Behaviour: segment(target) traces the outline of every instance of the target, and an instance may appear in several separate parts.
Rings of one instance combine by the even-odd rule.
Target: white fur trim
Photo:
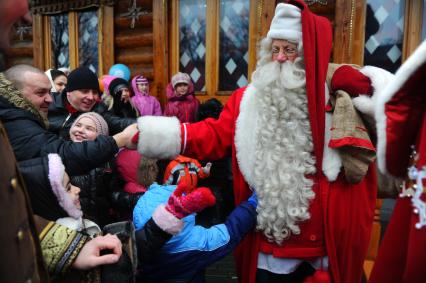
[[[279,3],[276,7],[274,16],[271,22],[270,28],[268,34],[267,32],[267,37],[273,39],[281,39],[290,40],[301,41],[302,36],[301,12],[300,8],[290,4],[283,3]]]
[[[183,144],[182,153],[184,153],[186,149],[187,141],[187,130],[186,123],[184,123],[183,126],[184,135],[183,140]]]
[[[372,83],[373,93],[371,97],[364,94],[360,94],[359,96],[352,99],[353,104],[356,109],[361,112],[371,117],[374,117],[374,107],[376,103],[378,97],[383,90],[389,83],[393,78],[393,74],[383,69],[377,67],[371,66],[366,66],[362,68],[361,67],[360,72],[369,77]]]
[[[85,228],[85,232],[92,237],[96,235],[100,235],[102,231],[98,225],[92,221],[87,219],[75,219],[71,217],[63,217],[65,218],[60,218],[55,221],[55,222],[72,230],[81,231]],[[82,225],[82,221],[84,221],[84,226]]]
[[[159,228],[168,233],[174,235],[178,234],[182,229],[183,227],[183,221],[174,216],[173,214],[166,210],[165,205],[161,203],[155,210],[152,216],[153,220],[157,224]]]
[[[257,132],[258,110],[256,103],[255,94],[257,90],[251,83],[246,89],[241,101],[239,115],[236,124],[235,137],[236,155],[239,167],[245,179],[250,186],[255,187],[253,172],[255,161],[255,155],[254,155],[257,138],[255,134]]]
[[[332,114],[325,112],[325,126],[324,141],[324,145],[322,165],[322,169],[325,176],[327,177],[328,181],[332,182],[336,180],[340,172],[342,164],[342,161],[340,156],[336,150],[328,146],[331,138]],[[329,91],[327,85],[325,87],[325,101],[327,105],[329,98]]]
[[[416,70],[426,62],[426,41],[424,41],[398,70],[392,80],[379,96],[375,108],[375,114],[378,138],[377,147],[377,155],[379,168],[383,173],[387,173],[386,164],[386,141],[387,143],[386,126],[387,122],[386,120],[385,105],[405,83]]]
[[[142,116],[137,121],[140,132],[137,151],[148,158],[169,159],[173,159],[180,153],[181,147],[181,126],[179,120],[175,117]]]

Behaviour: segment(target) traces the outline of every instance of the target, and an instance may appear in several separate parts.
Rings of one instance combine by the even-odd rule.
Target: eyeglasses
[[[273,46],[272,48],[272,52],[273,54],[277,54],[281,52],[282,51],[285,56],[289,57],[297,55],[298,52],[296,48],[287,47],[285,48],[281,48],[277,46]]]

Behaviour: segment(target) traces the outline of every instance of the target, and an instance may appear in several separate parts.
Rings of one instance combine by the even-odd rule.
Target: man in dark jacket
[[[82,174],[108,161],[118,152],[118,147],[132,146],[131,139],[137,132],[136,124],[130,126],[123,131],[113,136],[98,136],[96,140],[79,143],[64,140],[53,133],[47,131],[47,108],[51,101],[50,92],[50,83],[46,75],[40,70],[28,65],[17,65],[7,70],[4,74],[0,74],[0,118],[4,125],[18,161],[25,160],[45,155],[49,153],[59,153],[71,175]]]
[[[67,87],[61,94],[55,97],[53,102],[49,107],[48,115],[49,123],[49,131],[53,132],[66,139],[69,139],[69,130],[74,121],[81,113],[93,111],[98,113],[105,119],[108,124],[109,130],[112,135],[118,133],[131,124],[136,123],[135,119],[123,118],[118,117],[108,110],[107,106],[100,101],[100,93],[98,80],[96,76],[91,70],[86,67],[78,67],[69,74]]]

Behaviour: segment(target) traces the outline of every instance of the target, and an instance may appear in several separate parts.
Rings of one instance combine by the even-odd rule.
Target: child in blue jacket
[[[177,188],[173,185],[162,186],[154,183],[140,199],[135,207],[133,215],[134,224],[137,230],[143,228],[158,206],[162,206],[183,222],[183,229],[169,240],[152,259],[149,263],[139,266],[138,282],[204,282],[204,269],[233,251],[245,234],[255,227],[256,217],[257,198],[255,194],[235,208],[224,223],[207,228],[195,224],[195,214],[190,211],[196,211],[193,206],[201,205],[207,207],[200,196],[188,199],[193,193],[187,192],[184,183],[179,184]],[[209,190],[206,188],[199,188],[194,191],[202,189]]]

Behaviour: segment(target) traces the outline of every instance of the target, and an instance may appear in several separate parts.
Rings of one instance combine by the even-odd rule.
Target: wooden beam
[[[351,49],[352,51],[350,55],[352,57],[348,63],[356,64],[362,66],[364,63],[364,52],[365,40],[366,18],[366,0],[359,0],[356,1],[354,22],[352,28],[353,36],[352,41],[352,45]]]
[[[78,13],[74,11],[70,11],[68,15],[69,15],[69,58],[70,68],[73,69],[79,67],[79,55],[78,51],[79,47],[79,42]]]
[[[267,33],[269,30],[271,22],[275,12],[276,3],[275,2],[277,1],[261,0],[262,11],[261,16],[261,28],[259,36],[259,38],[265,37]]]
[[[154,81],[151,95],[157,96],[162,104],[164,104],[166,100],[165,87],[167,83],[167,71],[168,67],[167,62],[167,44],[168,40],[167,36],[168,32],[167,27],[167,0],[158,0],[153,2],[153,55],[155,59],[153,64],[154,72]]]
[[[31,43],[27,43],[25,46],[13,47],[13,46],[6,51],[7,56],[14,57],[33,57],[33,47]]]
[[[100,20],[98,26],[99,30],[98,31],[99,44],[98,45],[99,67],[99,75],[108,74],[109,69],[114,63],[114,8],[109,6],[102,6],[99,10],[99,15]]]
[[[261,0],[250,0],[250,4],[249,27],[249,42],[248,51],[249,57],[247,79],[249,82],[252,73],[255,69],[256,65],[256,61],[257,43],[260,39],[261,22],[262,14],[263,9]]]
[[[335,20],[333,54],[333,62],[338,63],[350,63],[351,59],[353,38],[353,29],[355,21],[355,8],[356,10],[355,0],[336,0],[335,13]]]
[[[52,43],[51,36],[50,21],[50,17],[46,16],[42,16],[43,18],[43,24],[42,33],[43,37],[42,41],[43,47],[43,62],[42,70],[45,70],[53,67],[52,58]]]
[[[34,57],[33,62],[34,66],[40,69],[45,70],[44,65],[44,56],[43,37],[40,35],[43,35],[43,18],[40,14],[36,14],[34,15],[33,16],[33,51]]]
[[[143,63],[147,64],[148,63],[152,64],[153,62],[153,58],[152,49],[151,52],[141,52],[140,48],[135,48],[137,49],[129,49],[121,51],[116,55],[117,62],[128,65],[139,63]]]
[[[153,45],[154,37],[153,33],[136,34],[136,33],[129,32],[123,33],[125,32],[121,33],[117,33],[115,37],[115,46],[118,48],[126,48],[130,46],[151,46]]]
[[[405,0],[404,31],[403,45],[402,58],[403,63],[413,52],[419,45],[422,41],[422,35],[423,11],[424,7],[423,2],[425,1],[415,0]]]
[[[170,23],[169,28],[170,32],[169,43],[169,68],[168,77],[170,78],[179,71],[180,49],[179,28],[180,27],[179,20],[179,4],[178,0],[171,0],[170,19]]]
[[[207,95],[211,96],[215,95],[218,90],[219,68],[219,32],[220,10],[220,1],[212,0],[206,0],[207,5],[206,12],[206,40],[205,44],[206,48],[205,59],[205,79],[205,87]]]

